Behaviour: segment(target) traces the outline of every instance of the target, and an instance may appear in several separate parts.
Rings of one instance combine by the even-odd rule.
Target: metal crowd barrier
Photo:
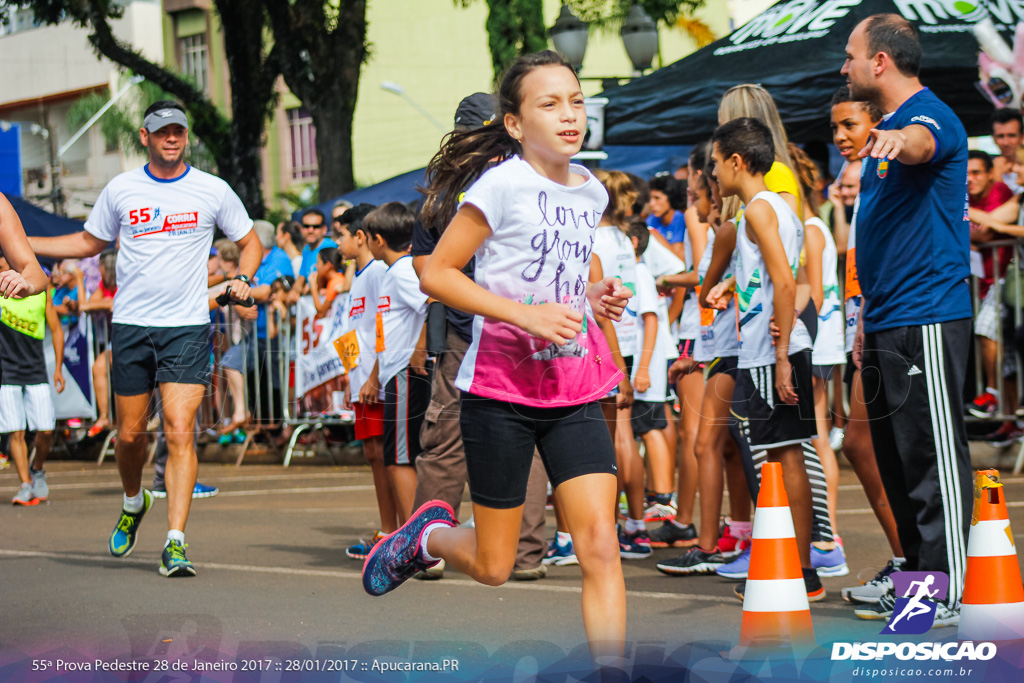
[[[1005,337],[1005,316],[1011,316],[1014,335],[1024,321],[1022,311],[1022,295],[1024,291],[1021,270],[1024,265],[1024,241],[1017,239],[1002,239],[973,246],[984,257],[987,252],[991,252],[993,277],[992,294],[998,305],[997,310],[995,388],[999,394],[999,407],[995,414],[985,418],[966,416],[968,422],[996,422],[1017,420],[1016,409],[1009,405],[1004,368],[1008,357],[1014,358],[1015,385],[1018,397],[1018,406],[1024,405],[1024,386],[1020,380],[1022,367],[1015,343],[1011,343],[1007,349]],[[986,382],[980,341],[975,334],[973,341],[975,354],[974,363],[975,387],[974,394],[979,395],[985,390]],[[971,277],[972,304],[975,320],[981,308],[980,285],[978,277]],[[997,277],[1003,268],[1001,248],[1012,248],[1013,256],[1004,277]],[[1024,441],[1019,445],[1013,471],[1019,475],[1024,468]],[[1014,305],[1004,304],[1007,287],[1012,292]]]

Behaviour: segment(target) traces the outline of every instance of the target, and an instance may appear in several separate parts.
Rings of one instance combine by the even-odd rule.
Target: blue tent
[[[35,237],[45,237],[65,235],[82,230],[84,222],[56,215],[33,205],[24,199],[11,195],[5,194],[21,221],[27,235]]]

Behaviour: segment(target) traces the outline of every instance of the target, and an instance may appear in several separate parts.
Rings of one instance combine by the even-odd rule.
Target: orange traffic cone
[[[739,646],[744,647],[787,644],[791,646],[815,647],[814,633],[789,504],[783,481],[781,463],[769,462],[763,465],[761,472],[761,484],[754,520],[750,563],[743,604],[743,614]]]
[[[1024,638],[1024,590],[1014,542],[1010,526],[1003,487],[997,470],[984,470],[976,472],[975,500],[967,551],[967,563],[958,634],[959,640],[986,641],[1004,641]]]

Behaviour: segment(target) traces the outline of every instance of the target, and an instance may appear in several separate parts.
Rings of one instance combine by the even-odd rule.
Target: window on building
[[[181,58],[181,69],[184,75],[192,79],[200,91],[206,91],[208,80],[208,52],[206,34],[202,33],[179,38]]]
[[[316,134],[312,118],[304,108],[295,108],[287,110],[291,147],[291,176],[293,180],[315,179],[318,174],[318,165],[316,153]]]

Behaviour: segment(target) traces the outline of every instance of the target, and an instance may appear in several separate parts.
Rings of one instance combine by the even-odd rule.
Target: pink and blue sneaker
[[[366,559],[362,572],[363,587],[369,595],[380,596],[395,589],[418,572],[431,568],[439,562],[424,560],[420,550],[423,531],[431,524],[440,523],[450,527],[458,525],[452,507],[440,500],[433,500],[424,504],[410,516],[409,520],[395,532],[384,537],[375,545]]]

